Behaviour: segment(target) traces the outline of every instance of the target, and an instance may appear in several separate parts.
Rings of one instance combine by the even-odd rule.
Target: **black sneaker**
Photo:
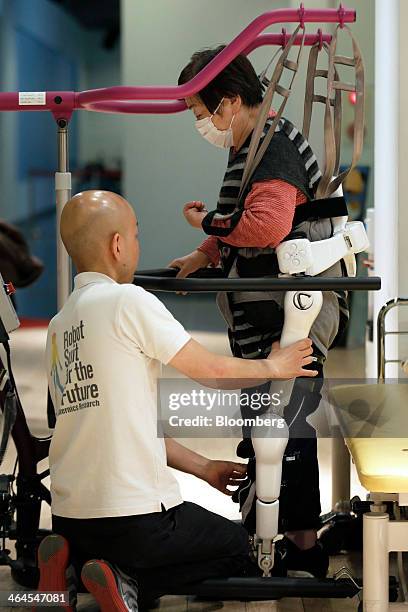
[[[316,545],[311,548],[306,550],[302,550],[295,545],[289,538],[285,537],[275,543],[275,549],[280,553],[280,563],[285,565],[288,572],[293,571],[299,571],[308,573],[317,578],[322,579],[326,577],[329,565],[329,557],[318,540]]]
[[[102,560],[90,560],[84,566],[81,574],[82,582],[88,590],[95,598],[100,607],[100,612],[138,612],[138,589],[136,580],[130,577],[116,567]]]

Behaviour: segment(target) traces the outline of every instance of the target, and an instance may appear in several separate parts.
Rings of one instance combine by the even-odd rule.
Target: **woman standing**
[[[262,85],[248,59],[241,54],[234,60],[197,95],[186,99],[187,106],[195,114],[197,130],[209,143],[229,150],[228,164],[216,209],[208,213],[205,203],[196,201],[186,203],[182,212],[190,225],[205,232],[209,236],[195,251],[172,261],[168,266],[179,268],[178,278],[182,278],[209,265],[222,267],[227,277],[276,276],[279,272],[275,248],[295,232],[313,241],[328,238],[333,234],[331,218],[311,219],[308,202],[313,201],[321,175],[316,158],[307,141],[291,122],[282,118],[262,159],[252,176],[242,198],[238,198],[249,145],[263,99]],[[324,292],[323,305],[310,333],[320,372],[319,380],[302,379],[285,410],[285,418],[290,428],[290,439],[284,456],[280,502],[280,531],[286,535],[279,548],[286,553],[287,569],[308,571],[316,576],[326,576],[329,558],[319,545],[316,534],[320,524],[320,499],[316,436],[311,434],[305,420],[319,405],[324,363],[328,350],[343,327],[348,313],[345,293]],[[231,349],[234,355],[250,359],[263,358],[269,354],[273,342],[280,338],[284,320],[283,304],[284,292],[237,292],[218,295],[217,302],[228,325]],[[221,46],[215,49],[196,52],[180,74],[179,84],[187,83],[225,47]],[[248,474],[255,476],[255,460],[249,433],[244,431],[244,438],[237,450],[239,456],[249,458]],[[251,508],[244,522],[252,534],[255,526],[254,505],[249,498],[244,505]],[[242,507],[251,488],[248,482],[237,495]],[[340,262],[324,273],[329,276],[343,276]],[[259,147],[273,120],[273,112],[266,123]]]

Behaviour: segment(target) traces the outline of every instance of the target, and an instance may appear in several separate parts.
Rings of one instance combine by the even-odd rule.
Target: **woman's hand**
[[[183,213],[185,218],[190,225],[200,230],[202,226],[202,221],[208,212],[206,208],[204,203],[200,201],[192,201],[185,204],[183,208]]]
[[[208,266],[212,262],[209,258],[203,251],[196,250],[191,253],[185,256],[175,259],[169,263],[167,267],[172,268],[177,268],[180,270],[175,278],[184,278],[195,272],[200,269]]]
[[[312,342],[308,337],[295,343],[283,349],[280,348],[279,342],[273,343],[271,352],[267,359],[272,367],[273,371],[273,378],[290,379],[301,376],[304,377],[314,377],[319,373],[314,370],[305,369],[303,368],[316,360],[312,355],[313,351]]]
[[[228,461],[213,460],[209,460],[206,469],[201,478],[218,490],[227,495],[232,495],[234,491],[226,487],[230,486],[237,488],[246,475],[247,467],[246,465]]]
[[[189,254],[180,258],[178,258],[169,263],[167,267],[172,268],[178,268],[179,271],[176,277],[181,279],[186,277],[200,269],[208,266],[212,262],[207,255],[201,251],[196,250]],[[175,293],[178,295],[185,295],[188,293],[180,291]]]

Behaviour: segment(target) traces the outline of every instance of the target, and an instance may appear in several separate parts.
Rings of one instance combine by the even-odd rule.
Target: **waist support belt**
[[[292,227],[292,232],[296,227],[296,226],[305,221],[315,219],[321,219],[348,216],[348,211],[346,202],[344,197],[331,197],[307,202],[307,203],[296,206]],[[284,239],[287,240],[293,234],[291,233]]]
[[[228,276],[235,261],[236,261],[238,276],[243,277],[272,276],[278,276],[280,272],[276,253],[261,254],[252,258],[247,258],[239,255],[239,247],[233,247],[224,243],[219,239],[220,247],[226,246],[229,250],[228,256],[223,259],[223,265],[225,276]],[[306,221],[346,216],[348,215],[347,206],[344,197],[335,197],[312,201],[296,206],[291,232],[286,236],[285,240],[293,239],[297,226]]]

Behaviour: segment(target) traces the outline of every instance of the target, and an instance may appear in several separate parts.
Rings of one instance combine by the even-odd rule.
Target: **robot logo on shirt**
[[[57,388],[60,392],[62,396],[63,395],[65,387],[60,380],[60,373],[62,373],[62,367],[61,362],[59,356],[56,333],[55,332],[52,334],[51,353],[51,377],[53,381],[54,385],[55,395],[57,395]]]

